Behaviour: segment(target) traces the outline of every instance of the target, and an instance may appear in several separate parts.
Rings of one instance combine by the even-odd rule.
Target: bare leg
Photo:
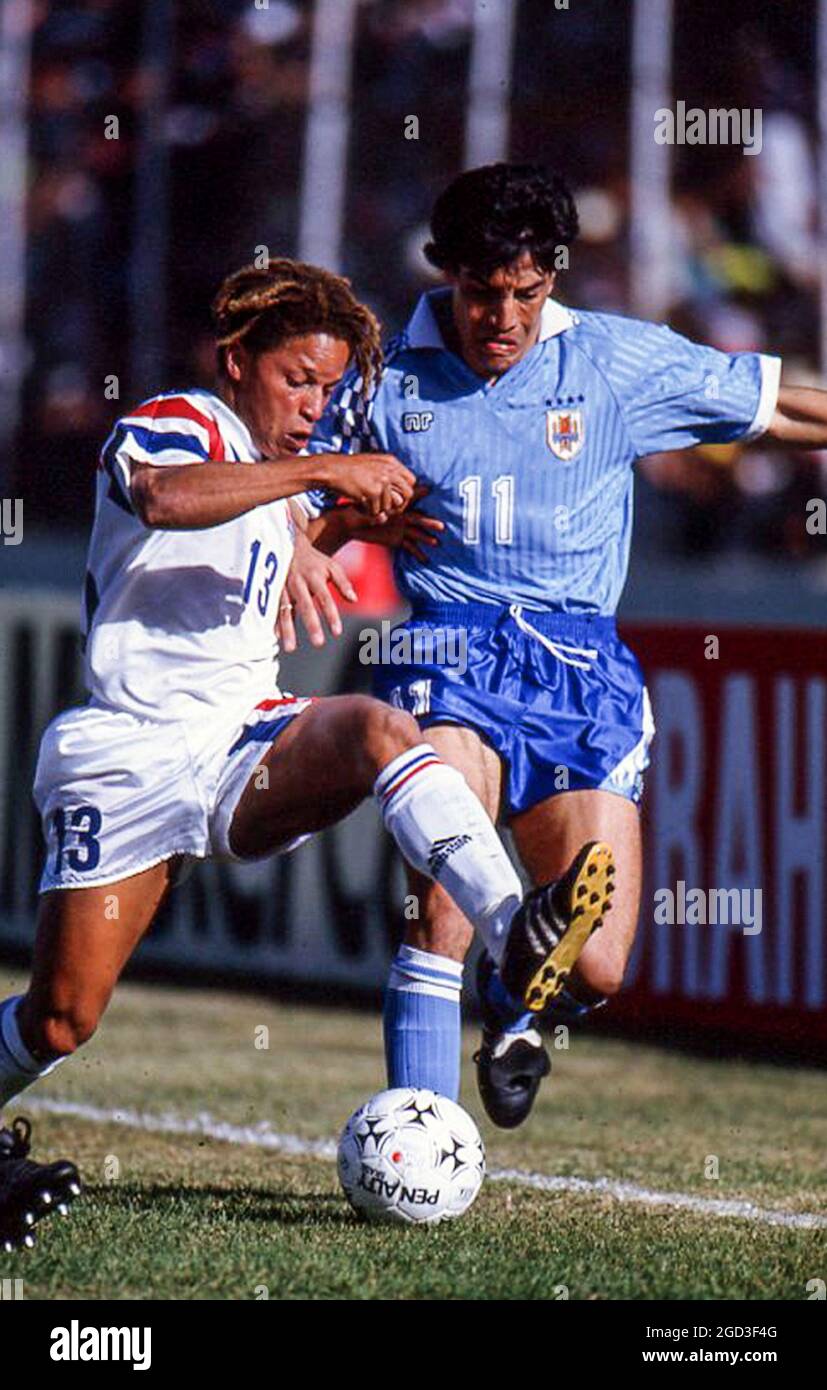
[[[106,886],[54,891],[41,898],[31,981],[17,1013],[22,1040],[32,1054],[43,1061],[71,1053],[94,1033],[124,966],[151,923],[170,882],[172,861],[166,861],[130,878]]]
[[[612,910],[603,926],[587,943],[571,976],[601,997],[618,993],[634,941],[639,911],[642,872],[640,827],[638,809],[626,799],[604,791],[563,792],[514,818],[510,824],[520,859],[535,886],[561,878],[586,841],[601,840],[610,843],[619,872]],[[420,918],[408,924],[405,939],[409,945],[462,961],[473,939],[473,929],[445,892],[436,884],[409,870],[410,891],[419,897]],[[494,820],[501,797],[501,764],[496,754],[474,731],[457,726],[443,725],[428,729],[427,736],[444,759],[460,770]]]
[[[501,954],[513,916],[523,897],[520,883],[492,823],[461,773],[440,758],[411,715],[366,696],[344,696],[321,700],[294,718],[272,745],[263,760],[269,776],[252,775],[236,806],[229,830],[230,848],[242,858],[270,853],[299,835],[316,831],[341,818],[371,792],[375,792],[386,825],[406,859],[422,876],[437,877],[460,911],[472,921],[496,959]]]
[[[637,929],[640,901],[642,868],[639,814],[634,804],[614,793],[587,790],[561,793],[513,819],[510,825],[521,860],[535,884],[559,879],[584,843],[591,840],[604,840],[611,846],[617,866],[617,884],[612,909],[601,929],[595,932],[582,951],[571,978],[601,996],[611,996],[620,990]]]
[[[32,977],[27,994],[17,1004],[9,1000],[3,1010],[3,1048],[0,1094],[5,1104],[62,1058],[74,1052],[94,1031],[126,961],[150,923],[170,881],[172,863],[165,863],[111,885],[49,892],[40,902]],[[30,1157],[30,1123],[20,1115],[3,1132],[0,1153],[0,1251],[32,1246],[35,1242],[34,1226],[55,1211],[64,1213],[83,1188],[76,1165],[66,1158],[40,1164]]]
[[[258,784],[265,779],[253,775],[239,800],[231,823],[230,842],[234,852],[244,858],[274,851],[298,835],[316,832],[340,820],[370,794],[380,770],[400,753],[421,743],[424,738],[412,717],[366,696],[338,696],[322,699],[295,718],[286,726],[261,761],[270,774],[265,787]]]

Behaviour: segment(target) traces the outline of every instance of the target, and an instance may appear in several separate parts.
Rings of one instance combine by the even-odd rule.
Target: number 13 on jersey
[[[262,581],[257,594],[257,603],[258,609],[262,616],[266,615],[270,599],[270,591],[278,566],[277,556],[272,551],[267,553],[262,574]],[[243,592],[243,601],[246,605],[250,600],[258,565],[259,553],[261,549],[261,540],[256,540],[251,544],[249,565]]]

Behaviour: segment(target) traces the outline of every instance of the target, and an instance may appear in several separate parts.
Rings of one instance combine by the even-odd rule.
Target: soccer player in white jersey
[[[810,449],[827,446],[827,393],[779,385],[780,360],[755,353],[727,354],[689,341],[666,327],[608,314],[570,310],[553,298],[559,252],[577,236],[576,208],[565,182],[537,167],[500,164],[465,172],[436,200],[427,255],[445,274],[446,286],[423,295],[407,327],[387,348],[382,376],[367,390],[354,373],[343,380],[315,434],[312,447],[347,452],[367,447],[389,450],[415,473],[432,526],[395,553],[398,585],[411,605],[407,644],[393,639],[395,660],[378,670],[373,692],[414,714],[441,756],[461,770],[491,815],[507,819],[522,863],[534,883],[554,879],[584,840],[608,840],[617,860],[618,890],[611,916],[588,941],[546,1016],[552,1021],[585,1015],[620,990],[636,930],[640,901],[641,857],[638,803],[654,726],[640,668],[615,631],[614,614],[625,579],[631,538],[633,469],[636,458],[658,451],[759,436]],[[473,935],[456,903],[414,869],[409,878],[421,905],[392,968],[384,1011],[389,1084],[424,1086],[455,1096],[459,1085],[459,969]],[[524,1120],[550,1063],[531,1013],[504,988],[502,973],[487,953],[477,974],[485,1027],[477,1061],[480,1092],[491,1119],[507,1128]],[[327,549],[351,533],[381,541],[350,508],[336,508],[310,521],[310,534]],[[462,668],[415,651],[452,652],[457,628],[468,638]],[[458,988],[451,998],[429,987],[428,979],[454,965]],[[400,540],[396,521],[386,529],[392,544]]]
[[[43,735],[34,784],[46,845],[32,979],[27,992],[0,1003],[0,1107],[90,1038],[125,965],[184,863],[209,857],[246,861],[291,849],[310,834],[340,819],[372,793],[403,855],[425,875],[438,875],[519,993],[530,993],[535,977],[555,968],[553,953],[568,934],[576,939],[587,916],[574,902],[580,878],[602,853],[588,848],[568,879],[526,899],[492,824],[462,776],[441,760],[410,715],[364,695],[298,700],[278,691],[275,622],[294,546],[311,551],[305,536],[295,537],[287,498],[334,483],[338,492],[380,522],[412,500],[414,475],[391,455],[375,453],[346,460],[299,454],[350,360],[368,381],[381,361],[378,324],[341,278],[298,262],[280,260],[241,270],[225,282],[214,303],[220,389],[158,395],[119,420],[102,451],[84,597],[85,672],[90,702],[56,717]],[[81,1190],[76,1168],[68,1161],[43,1166],[29,1159],[29,1122],[0,1130],[0,1248],[33,1243],[32,1226],[49,1211],[62,1208]],[[309,594],[328,613],[327,581],[349,592],[342,570],[324,555],[304,555]]]

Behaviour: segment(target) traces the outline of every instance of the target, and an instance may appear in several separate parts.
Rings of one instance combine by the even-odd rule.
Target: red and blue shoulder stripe
[[[214,418],[202,409],[198,408],[184,395],[166,395],[153,398],[140,406],[124,419],[145,418],[155,420],[179,420],[196,424],[207,433],[207,452],[205,457],[214,461],[225,461],[224,445],[218,425]]]

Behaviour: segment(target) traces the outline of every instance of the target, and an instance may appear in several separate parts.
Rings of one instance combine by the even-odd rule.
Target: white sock
[[[423,743],[396,757],[378,776],[374,789],[386,827],[410,864],[442,885],[479,932],[487,950],[498,964],[501,960],[511,920],[523,897],[521,883],[485,810],[460,773],[442,762],[431,745]]]
[[[0,1109],[10,1100],[36,1080],[52,1071],[65,1058],[61,1057],[43,1064],[35,1058],[26,1047],[20,1034],[17,1019],[17,1009],[23,996],[13,996],[0,1005]]]

